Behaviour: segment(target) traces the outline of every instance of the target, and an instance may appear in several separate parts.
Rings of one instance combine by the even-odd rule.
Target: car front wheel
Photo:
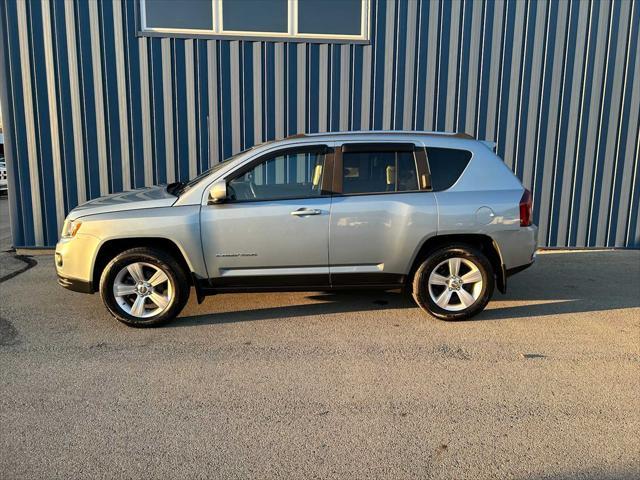
[[[100,293],[106,307],[115,318],[128,325],[136,327],[148,327],[160,325],[176,317],[185,305],[188,298],[190,287],[188,279],[183,269],[175,259],[161,250],[141,247],[124,251],[111,260],[102,273],[100,284]]]
[[[456,245],[436,250],[424,260],[416,272],[413,284],[413,297],[417,304],[425,311],[442,320],[462,320],[470,318],[483,310],[492,296],[494,287],[494,274],[491,264],[483,253],[476,249],[466,245]]]

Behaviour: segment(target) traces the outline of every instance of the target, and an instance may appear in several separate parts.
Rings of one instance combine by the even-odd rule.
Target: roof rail
[[[476,138],[466,133],[460,132],[447,132],[425,131],[399,130],[359,130],[357,131],[343,131],[327,132],[305,133],[299,133],[285,137],[285,139],[292,139],[310,137],[336,135],[347,135],[370,134],[417,134],[439,136],[446,136],[464,139],[474,140]]]
[[[456,132],[453,136],[457,138],[466,139],[475,140],[475,137],[467,133],[461,132],[457,133]]]

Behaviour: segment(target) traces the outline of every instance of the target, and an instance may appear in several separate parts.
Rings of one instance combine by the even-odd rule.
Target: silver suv
[[[496,288],[505,293],[508,276],[531,265],[535,256],[537,229],[531,222],[532,196],[494,152],[494,145],[465,135],[418,132],[352,132],[302,135],[260,145],[223,161],[186,184],[181,182],[111,195],[81,205],[68,214],[54,257],[60,285],[89,294],[99,290],[106,307],[118,320],[135,327],[158,325],[179,315],[193,287],[199,303],[208,294],[285,290],[314,291],[360,287],[384,289],[409,288],[417,304],[432,315],[443,320],[467,319],[484,309]]]

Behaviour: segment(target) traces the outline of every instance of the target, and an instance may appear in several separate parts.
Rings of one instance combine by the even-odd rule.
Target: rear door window
[[[418,172],[413,151],[359,151],[355,152],[342,152],[343,169],[342,194],[357,194],[414,191],[419,190],[418,183]]]
[[[463,150],[444,148],[426,147],[427,160],[430,169],[432,189],[435,191],[440,191],[445,190],[454,185],[468,164],[472,155],[469,151]]]

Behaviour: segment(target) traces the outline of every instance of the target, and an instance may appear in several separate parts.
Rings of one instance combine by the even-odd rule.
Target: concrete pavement
[[[0,197],[0,280],[4,278],[8,278],[26,269],[28,263],[21,257],[15,255],[11,250],[12,246],[9,219],[9,214],[8,199],[5,194]]]
[[[511,279],[507,296],[497,294],[487,310],[474,321],[449,324],[427,317],[400,293],[288,293],[212,296],[199,306],[191,299],[181,318],[163,328],[147,330],[130,329],[107,315],[98,297],[69,292],[56,285],[52,256],[36,257],[39,265],[0,284],[0,478],[473,478],[640,478],[640,294],[640,251],[609,252],[552,253],[540,255],[536,266]]]

